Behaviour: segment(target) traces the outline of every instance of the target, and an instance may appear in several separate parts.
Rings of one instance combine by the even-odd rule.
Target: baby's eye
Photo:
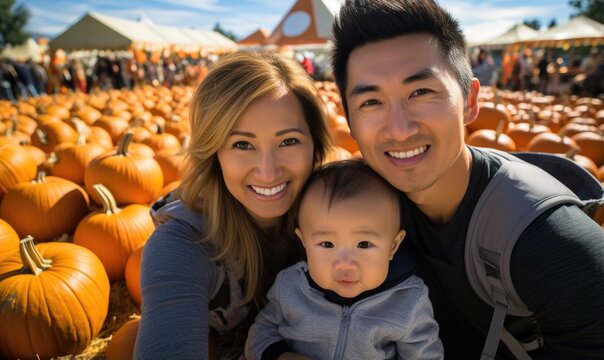
[[[373,245],[368,241],[360,241],[357,246],[360,248],[364,249],[371,248]]]
[[[300,142],[298,139],[294,138],[290,138],[283,140],[281,144],[283,146],[289,146],[297,144],[301,143]]]
[[[248,150],[253,148],[252,146],[249,142],[245,141],[238,141],[233,144],[233,148],[239,149],[242,150]]]
[[[319,245],[324,248],[333,248],[334,246],[332,242],[326,241],[324,241],[319,244]]]

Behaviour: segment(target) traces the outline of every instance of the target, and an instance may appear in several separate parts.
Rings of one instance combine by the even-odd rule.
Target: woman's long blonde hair
[[[217,154],[226,142],[237,122],[252,103],[258,99],[276,94],[285,88],[295,95],[302,105],[314,145],[313,168],[317,167],[323,160],[330,146],[330,140],[326,123],[325,107],[312,81],[296,61],[270,52],[238,52],[224,57],[214,65],[197,89],[192,100],[190,112],[191,136],[187,154],[187,169],[181,184],[180,197],[189,207],[203,213],[205,221],[205,231],[201,241],[211,243],[217,250],[216,261],[224,259],[228,262],[236,262],[242,265],[242,274],[245,285],[244,296],[245,303],[265,294],[256,293],[263,287],[260,280],[264,269],[261,244],[261,231],[244,208],[228,191],[224,182]]]

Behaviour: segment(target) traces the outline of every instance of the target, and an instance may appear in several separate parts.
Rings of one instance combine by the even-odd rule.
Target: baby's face
[[[383,191],[377,190],[368,194],[363,194],[344,200],[336,200],[328,208],[328,199],[323,199],[323,185],[310,187],[300,207],[299,218],[300,227],[296,231],[305,248],[309,272],[313,280],[321,287],[335,292],[344,298],[351,298],[381,285],[387,276],[389,263],[397,249],[405,234],[404,230],[399,230],[400,218],[400,210],[397,201]]]

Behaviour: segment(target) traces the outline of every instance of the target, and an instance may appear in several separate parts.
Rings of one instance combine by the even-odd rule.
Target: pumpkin
[[[185,152],[189,144],[190,139],[187,135],[180,149],[164,149],[156,152],[154,158],[161,167],[164,178],[164,187],[173,181],[180,180],[183,174],[185,165]]]
[[[604,165],[604,135],[593,132],[583,132],[572,136],[573,139],[581,149],[580,154],[588,157],[596,163],[596,165],[600,166]]]
[[[18,251],[19,237],[15,230],[6,222],[0,218],[0,261],[13,253]]]
[[[497,130],[487,129],[480,129],[470,134],[467,139],[467,144],[472,146],[492,148],[508,152],[516,151],[516,145],[509,135],[502,133],[503,128],[505,125],[505,121],[501,119],[497,128]]]
[[[144,244],[131,253],[127,261],[124,275],[126,286],[131,297],[139,306],[142,304],[142,298],[140,286],[140,276],[142,255],[144,248]]]
[[[94,184],[100,183],[107,187],[114,196],[118,204],[147,204],[158,196],[163,186],[163,174],[160,166],[153,158],[146,156],[129,152],[128,148],[133,135],[128,131],[120,142],[116,151],[99,156],[91,161],[85,171],[84,181],[86,189],[97,204],[103,203],[93,188]]]
[[[45,176],[45,172],[40,172],[34,181],[21,183],[9,190],[0,204],[0,217],[8,222],[16,231],[22,237],[29,234],[35,237],[37,241],[49,241],[66,233],[72,234],[80,220],[88,213],[89,199],[85,191],[79,186],[71,181],[53,176]]]
[[[0,199],[4,196],[9,189],[20,183],[32,180],[36,175],[37,164],[33,156],[25,149],[17,145],[8,144],[8,145],[0,146]]]
[[[597,179],[599,179],[598,168],[594,162],[586,156],[581,155],[577,154],[580,153],[581,149],[577,147],[569,150],[569,151],[562,155],[573,161],[585,169]]]
[[[518,151],[526,151],[528,148],[528,143],[537,135],[544,132],[550,132],[550,129],[546,125],[536,124],[533,120],[528,122],[521,122],[517,123],[513,126],[509,127],[506,133],[515,143]]]
[[[564,154],[570,150],[578,147],[575,141],[571,138],[563,135],[559,135],[554,133],[549,132],[545,132],[534,136],[532,140],[527,144],[528,151],[533,152],[560,153]]]
[[[112,141],[114,145],[118,144],[119,140],[122,136],[125,131],[129,126],[129,124],[127,120],[123,118],[115,116],[108,115],[104,115],[93,123],[94,126],[102,128],[108,132],[111,137]]]
[[[79,222],[73,237],[73,243],[86,247],[96,254],[103,264],[110,280],[114,281],[124,278],[124,272],[128,258],[133,251],[144,244],[155,228],[149,212],[149,207],[145,205],[133,204],[119,209],[112,194],[106,187],[100,184],[93,185],[94,190],[102,201],[103,209],[92,212]]]
[[[510,116],[509,112],[504,105],[490,102],[484,102],[479,104],[479,112],[475,120],[467,125],[467,127],[470,133],[480,129],[489,129],[496,130],[500,120],[504,120],[504,126],[503,131],[506,131],[510,120]]]
[[[105,355],[105,360],[129,360],[133,359],[135,343],[139,328],[140,318],[135,318],[125,323],[113,334]]]
[[[83,184],[85,170],[88,164],[95,158],[106,152],[104,147],[93,142],[87,143],[84,128],[84,124],[78,119],[76,125],[78,129],[78,139],[74,144],[68,143],[58,146],[55,151],[56,161],[53,166],[52,170],[54,175],[64,178],[79,184]]]
[[[177,137],[171,134],[164,132],[164,129],[162,125],[157,125],[157,132],[146,139],[143,140],[142,143],[148,146],[156,152],[164,150],[168,151],[177,152],[181,146],[180,142]]]
[[[100,331],[108,312],[109,300],[109,281],[100,261],[93,253],[83,247],[68,243],[47,243],[34,245],[32,237],[22,239],[17,252],[0,262],[0,309],[0,357],[7,359],[43,359],[80,353]]]
[[[55,147],[60,144],[65,142],[74,144],[78,136],[77,132],[68,124],[62,121],[57,121],[51,123],[41,124],[32,136],[31,143],[40,148],[47,153],[54,151]]]
[[[352,136],[348,124],[342,124],[340,123],[331,129],[331,136],[335,145],[345,149],[349,152],[352,153],[359,150],[358,145],[356,141]]]
[[[323,164],[326,164],[337,161],[346,160],[353,158],[353,156],[350,151],[349,151],[342,147],[335,145],[330,148],[326,155],[325,160],[324,158]]]

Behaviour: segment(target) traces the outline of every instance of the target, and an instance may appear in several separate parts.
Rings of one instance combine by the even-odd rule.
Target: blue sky
[[[61,33],[80,18],[88,11],[94,11],[102,14],[134,20],[144,17],[157,24],[198,28],[203,29],[211,29],[216,22],[220,22],[223,28],[233,31],[241,39],[262,26],[271,31],[297,0],[109,0],[17,0],[17,4],[23,4],[33,13],[27,30],[53,37]],[[515,24],[527,18],[537,18],[545,28],[553,17],[560,23],[566,22],[574,11],[568,4],[568,0],[440,0],[441,4],[460,20],[469,42],[478,42],[499,35]],[[336,8],[342,0],[324,0],[331,3]]]

